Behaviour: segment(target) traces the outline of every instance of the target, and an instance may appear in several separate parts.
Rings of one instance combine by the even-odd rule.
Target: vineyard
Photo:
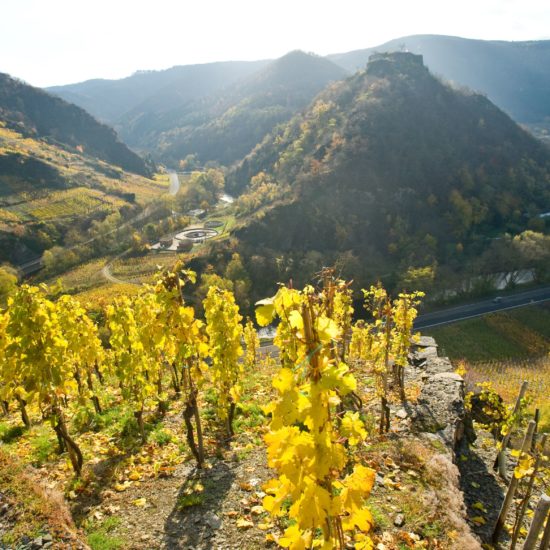
[[[436,339],[443,350],[443,354],[454,360],[465,360],[471,362],[496,360],[527,359],[543,354],[550,346],[550,308],[546,305],[527,307],[501,313],[495,313],[478,318],[426,330],[426,333],[431,335]]]
[[[17,158],[20,164],[40,165],[45,175],[38,176],[33,174],[26,178],[19,175],[2,174],[0,181],[1,206],[0,211],[0,222],[7,231],[31,220],[45,221],[62,218],[79,216],[99,210],[114,211],[127,202],[119,197],[133,195],[137,204],[144,204],[165,192],[168,188],[169,182],[166,175],[158,175],[152,180],[133,174],[127,173],[104,162],[87,156],[77,151],[69,151],[42,140],[26,137],[0,123],[0,158]]]
[[[27,201],[14,206],[7,207],[6,211],[14,215],[22,221],[48,221],[85,216],[99,212],[110,212],[118,209],[127,203],[118,197],[107,195],[99,190],[82,187],[78,187],[67,190],[59,191],[52,191],[48,196]]]
[[[255,548],[275,546],[286,548],[470,548],[473,540],[461,515],[454,471],[438,440],[411,438],[409,411],[421,395],[422,371],[411,378],[410,356],[413,324],[422,293],[402,294],[392,299],[381,286],[364,291],[364,304],[373,322],[353,321],[352,291],[348,284],[335,278],[331,270],[322,271],[317,285],[298,290],[281,286],[275,296],[257,303],[256,320],[260,327],[277,322],[276,354],[260,349],[252,320],[243,320],[231,292],[211,286],[203,303],[204,321],[183,299],[185,285],[195,282],[195,274],[180,267],[157,274],[156,282],[114,299],[91,318],[77,300],[69,296],[49,300],[47,287],[21,286],[10,298],[8,309],[0,314],[0,396],[5,417],[0,424],[1,454],[39,469],[49,488],[64,492],[76,522],[84,530],[91,548]],[[25,529],[19,524],[4,535],[3,544],[16,545],[45,532],[38,513]],[[502,422],[509,430],[521,429],[517,416],[502,413]],[[483,510],[474,507],[471,525],[486,523]],[[49,531],[62,548],[74,548],[61,533]]]
[[[490,382],[499,395],[507,402],[512,401],[523,380],[529,381],[530,395],[530,411],[540,408],[542,425],[550,426],[550,409],[547,403],[550,392],[550,307],[543,305],[516,309],[508,312],[491,314],[485,317],[427,331],[436,338],[443,351],[457,362],[461,362],[465,369],[465,380],[469,388],[474,388],[477,383]]]

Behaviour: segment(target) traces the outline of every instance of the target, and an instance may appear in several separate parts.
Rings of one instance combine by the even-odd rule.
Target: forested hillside
[[[230,62],[212,63],[180,66],[158,71],[139,71],[128,77],[118,80],[96,79],[68,85],[48,87],[47,90],[83,108],[101,120],[113,125],[123,118],[130,124],[135,118],[151,112],[157,114],[183,105],[188,102],[211,94],[249,75],[267,65],[268,61],[240,62]],[[120,129],[125,130],[124,123]]]
[[[180,67],[165,71],[142,74],[118,81],[99,81],[52,88],[50,90],[84,107],[113,124],[127,143],[140,150],[152,153],[155,158],[172,165],[190,155],[194,155],[194,162],[202,164],[212,161],[227,165],[242,158],[277,124],[288,121],[296,112],[307,106],[311,99],[331,81],[345,77],[347,71],[328,60],[311,54],[295,51],[273,62],[231,62]]]
[[[174,162],[191,154],[196,156],[199,162],[215,161],[227,165],[241,159],[278,124],[287,121],[297,112],[308,105],[312,98],[330,82],[343,78],[347,73],[335,64],[318,56],[295,51],[281,58],[227,90],[205,99],[171,111],[152,123],[148,129],[142,128],[140,146],[155,150],[158,157],[166,161]]]
[[[98,122],[84,110],[61,99],[24,83],[5,74],[0,73],[0,120],[8,126],[30,137],[43,138],[59,145],[80,151],[140,175],[150,175],[150,170],[142,159],[119,140],[112,129]]]
[[[487,251],[500,245],[500,239],[505,233],[518,234],[527,228],[542,229],[545,222],[537,216],[550,208],[550,154],[547,148],[518,126],[484,96],[454,90],[431,75],[418,56],[407,53],[381,54],[369,63],[367,69],[342,82],[334,83],[318,96],[306,112],[275,131],[227,177],[231,192],[243,193],[236,206],[243,212],[257,213],[238,234],[242,254],[256,286],[284,278],[307,279],[319,266],[341,262],[360,282],[382,276],[389,282],[416,285],[415,278],[430,282],[445,275],[448,287]],[[264,204],[268,189],[275,201]]]

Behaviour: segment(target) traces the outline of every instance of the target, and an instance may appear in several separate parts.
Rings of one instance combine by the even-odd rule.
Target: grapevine
[[[252,320],[248,318],[243,330],[243,335],[246,352],[244,362],[246,370],[254,368],[257,358],[257,354],[260,344],[260,342]]]
[[[240,323],[242,318],[240,314],[233,295],[230,291],[220,289],[216,287],[211,287],[204,301],[204,305],[206,321],[206,329],[209,339],[212,362],[211,374],[212,382],[217,394],[217,412],[219,420],[225,423],[228,438],[234,436],[232,424],[236,405],[239,400],[241,390],[239,380],[243,370],[243,365],[238,361],[243,352],[241,344],[243,329]]]
[[[26,402],[36,401],[41,411],[43,419],[51,421],[61,447],[67,450],[75,473],[80,476],[83,463],[83,457],[80,449],[68,432],[63,408],[68,398],[77,392],[77,385],[72,372],[73,363],[71,359],[68,342],[64,335],[55,304],[46,298],[47,288],[22,285],[8,300],[9,318],[5,328],[7,341],[2,369],[2,379],[7,386],[12,388],[17,398]]]
[[[144,409],[148,401],[158,395],[155,381],[158,375],[158,365],[146,351],[141,338],[140,329],[144,320],[136,317],[136,313],[133,302],[128,297],[121,297],[107,308],[107,315],[108,325],[111,332],[110,342],[112,347],[115,360],[115,372],[120,382],[123,397],[133,404],[135,416],[143,442],[147,441],[146,436],[143,415]]]
[[[164,333],[168,333],[166,350],[170,350],[165,358],[172,366],[172,376],[175,387],[180,393],[183,387],[184,399],[183,415],[186,428],[188,444],[197,462],[199,468],[203,467],[205,457],[201,422],[198,401],[199,391],[203,384],[207,366],[204,360],[209,350],[206,337],[203,330],[203,323],[195,318],[193,308],[185,305],[183,298],[182,289],[187,281],[195,282],[195,272],[182,270],[180,265],[176,265],[173,271],[164,273],[155,288],[156,298],[161,308],[159,323]]]
[[[79,396],[90,398],[94,406],[96,413],[101,413],[101,407],[98,395],[94,390],[93,376],[98,374],[103,363],[105,354],[98,336],[97,326],[93,323],[79,303],[69,296],[64,295],[56,302],[56,309],[63,333],[68,343],[67,353],[68,359],[72,366],[74,377],[77,383]]]
[[[257,310],[257,319],[260,325],[266,325],[277,315],[280,320],[275,343],[282,346],[282,367],[272,383],[278,394],[277,400],[266,407],[266,413],[271,414],[270,430],[265,436],[269,466],[277,471],[279,478],[270,480],[265,486],[264,508],[275,517],[287,515],[292,522],[278,542],[284,548],[302,549],[314,547],[343,549],[352,536],[355,541],[355,549],[372,548],[368,533],[374,521],[364,503],[374,482],[374,471],[362,465],[353,463],[353,450],[366,438],[366,432],[358,413],[336,412],[342,397],[356,389],[356,382],[347,365],[337,358],[334,351],[342,342],[342,329],[331,316],[334,312],[334,295],[343,289],[331,287],[317,294],[312,287],[306,287],[302,292],[282,287],[273,299],[261,301]]]

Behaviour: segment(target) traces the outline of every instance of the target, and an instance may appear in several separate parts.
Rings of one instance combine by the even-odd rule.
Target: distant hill
[[[6,74],[0,73],[0,121],[11,127],[32,137],[43,138],[72,149],[77,148],[85,153],[140,175],[149,175],[149,170],[145,162],[118,139],[113,129],[100,123],[84,110],[42,90],[28,85]]]
[[[269,62],[265,61],[244,62],[236,61],[180,66],[158,71],[140,71],[126,78],[113,80],[99,79],[89,80],[84,82],[47,88],[47,90],[83,108],[101,120],[115,126],[124,115],[130,122],[143,113],[153,115],[179,107],[189,102],[212,94],[255,72]]]
[[[353,72],[366,66],[369,56],[375,52],[392,52],[401,50],[423,55],[425,63],[432,73],[439,75],[455,84],[469,87],[473,90],[487,95],[491,101],[505,111],[517,121],[524,123],[535,123],[550,118],[550,40],[516,42],[475,40],[449,36],[427,35],[414,35],[396,39],[372,48],[327,56],[333,61],[349,71]]]
[[[483,96],[453,89],[435,78],[423,64],[421,56],[405,53],[375,55],[366,69],[343,81],[331,84],[304,113],[278,128],[227,176],[228,186],[233,193],[243,193],[236,206],[260,204],[267,191],[277,197],[274,187],[286,189],[273,204],[261,207],[237,234],[247,267],[259,289],[290,275],[300,284],[322,266],[337,263],[348,267],[357,281],[369,281],[381,276],[396,283],[411,268],[428,268],[438,272],[449,266],[460,273],[497,237],[506,232],[516,234],[537,221],[538,213],[550,210],[550,151]]]
[[[517,121],[528,126],[535,135],[550,142],[550,40],[515,42],[474,40],[450,36],[416,35],[396,39],[376,47],[330,55],[323,59],[295,51],[278,61],[226,62],[180,66],[161,71],[141,71],[121,80],[94,80],[63,86],[50,87],[49,91],[85,109],[93,115],[115,127],[123,140],[135,149],[153,154],[156,159],[172,164],[195,152],[200,163],[214,161],[229,165],[244,156],[277,124],[284,122],[303,107],[331,80],[336,80],[365,67],[370,55],[375,52],[408,51],[423,55],[426,66],[434,73],[457,87],[464,86],[483,94]]]
[[[278,124],[287,121],[297,112],[308,105],[312,98],[330,82],[346,77],[346,71],[326,59],[296,50],[271,63],[264,68],[220,93],[189,104],[184,107],[167,112],[156,120],[151,120],[149,129],[141,128],[143,141],[138,145],[146,149],[154,148],[158,157],[169,162],[184,158],[189,154],[196,154],[200,162],[215,161],[228,165],[242,158]]]
[[[118,81],[92,81],[48,89],[80,105],[113,124],[125,142],[139,150],[151,152],[157,160],[173,164],[191,154],[196,154],[199,162],[215,161],[224,164],[229,164],[243,157],[277,124],[287,121],[331,81],[347,76],[347,71],[328,60],[315,55],[294,51],[275,61],[217,63],[179,67],[164,71],[140,74]]]

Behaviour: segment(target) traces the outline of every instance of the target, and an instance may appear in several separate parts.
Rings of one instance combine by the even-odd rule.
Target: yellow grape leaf
[[[517,465],[514,470],[514,478],[520,479],[526,476],[526,475],[530,475],[533,471],[534,462],[535,462],[534,458],[528,455],[527,455],[520,459]]]
[[[262,300],[256,303],[257,306],[256,311],[256,318],[258,325],[262,326],[266,326],[270,324],[274,318],[275,312],[275,307],[271,299],[265,299],[267,300]],[[271,300],[271,302],[268,301]]]
[[[472,518],[471,517],[471,521],[476,524],[478,525],[482,525],[486,524],[486,519],[481,516],[477,516]]]
[[[236,522],[236,526],[240,529],[247,529],[254,526],[253,522],[241,517]]]
[[[126,483],[122,484],[118,483],[114,485],[114,489],[118,492],[122,492],[126,490],[128,488],[129,484]]]
[[[302,316],[300,312],[296,310],[294,310],[290,312],[289,319],[289,323],[291,327],[300,331],[303,330],[304,325]]]
[[[319,338],[322,343],[327,343],[339,337],[340,331],[337,324],[331,319],[325,316],[321,316],[317,318],[316,324],[316,328],[319,336]]]
[[[281,368],[277,375],[274,378],[272,382],[273,387],[281,393],[283,393],[291,389],[294,385],[294,375],[292,371],[288,368]]]
[[[273,527],[274,524],[269,522],[265,522],[267,523],[261,523],[257,524],[257,526],[260,530],[265,531]]]
[[[279,538],[278,543],[281,547],[286,548],[290,548],[293,550],[306,550],[306,542],[303,538],[302,533],[297,524],[294,524],[286,529],[283,536]]]
[[[484,513],[487,513],[487,509],[485,507],[481,502],[477,502],[472,505],[472,508],[476,509]]]
[[[141,479],[141,475],[138,471],[134,470],[129,474],[128,479],[133,481],[137,481]]]
[[[146,504],[146,498],[142,497],[143,498],[139,498],[132,501],[132,504],[138,507],[144,507]]]

